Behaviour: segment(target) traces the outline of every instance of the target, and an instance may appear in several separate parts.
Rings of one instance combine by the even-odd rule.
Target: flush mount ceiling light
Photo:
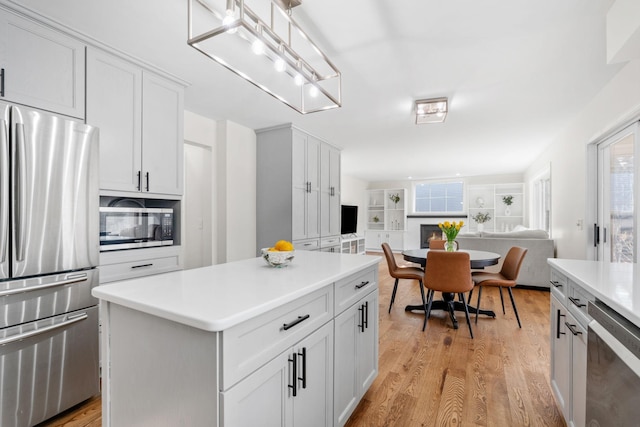
[[[341,107],[341,73],[291,17],[291,8],[300,4],[301,0],[258,0],[249,8],[244,0],[188,0],[188,44],[223,66],[302,114]]]
[[[420,100],[415,101],[416,124],[437,123],[444,122],[448,111],[448,101],[446,97],[437,98]]]

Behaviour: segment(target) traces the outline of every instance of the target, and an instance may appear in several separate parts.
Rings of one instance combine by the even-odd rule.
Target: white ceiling
[[[238,77],[187,45],[187,0],[21,0],[16,2],[140,59],[157,66],[191,83],[185,94],[185,109],[215,119],[226,119],[254,129],[291,122],[343,149],[343,173],[369,181],[435,178],[523,172],[533,159],[553,140],[622,66],[605,64],[605,17],[613,0],[455,0],[451,1],[419,0],[306,0],[293,10],[293,16],[342,72],[343,108],[303,116]],[[414,99],[445,96],[450,99],[450,112],[444,124],[415,125],[412,113]],[[246,0],[248,5],[268,0]]]

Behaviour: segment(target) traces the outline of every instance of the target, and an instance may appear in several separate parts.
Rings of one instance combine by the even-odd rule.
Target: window
[[[549,170],[546,171],[534,178],[531,184],[531,203],[532,207],[531,212],[531,224],[532,228],[541,229],[546,231],[551,235],[550,222],[551,211],[550,174]]]
[[[463,212],[464,191],[464,183],[460,181],[454,182],[423,182],[414,184],[414,209],[416,213],[459,213]]]

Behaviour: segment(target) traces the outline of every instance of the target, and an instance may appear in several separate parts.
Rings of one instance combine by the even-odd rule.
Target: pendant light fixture
[[[420,124],[439,123],[444,122],[448,111],[448,100],[445,96],[441,98],[436,98],[419,100],[415,101],[416,124]]]
[[[244,0],[188,0],[188,44],[213,60],[302,114],[341,107],[341,73],[292,18],[291,8],[300,4],[301,0],[255,0],[250,9]]]

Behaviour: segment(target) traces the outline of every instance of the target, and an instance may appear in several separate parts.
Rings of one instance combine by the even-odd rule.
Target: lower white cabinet
[[[377,375],[378,371],[378,292],[374,291],[364,297],[335,318],[335,364],[334,371],[335,385],[334,402],[335,426],[343,426],[351,415]]]
[[[176,245],[163,247],[134,249],[122,251],[109,251],[100,253],[100,263],[99,267],[100,275],[100,284],[105,284],[111,282],[169,272],[181,269],[180,260],[181,247]]]
[[[586,311],[587,302],[595,298],[574,282],[557,271],[552,270],[552,284],[550,304],[551,310],[550,315],[551,363],[550,380],[555,399],[569,427],[580,427],[585,425],[586,413],[587,342],[587,332],[588,324],[591,318]]]
[[[293,347],[278,356],[227,391],[221,393],[222,418],[224,426],[333,426],[333,323],[329,322]]]
[[[399,251],[404,250],[404,231],[396,231],[374,230],[365,230],[365,244],[367,249],[376,250],[380,251],[382,243],[388,243],[392,250]]]

